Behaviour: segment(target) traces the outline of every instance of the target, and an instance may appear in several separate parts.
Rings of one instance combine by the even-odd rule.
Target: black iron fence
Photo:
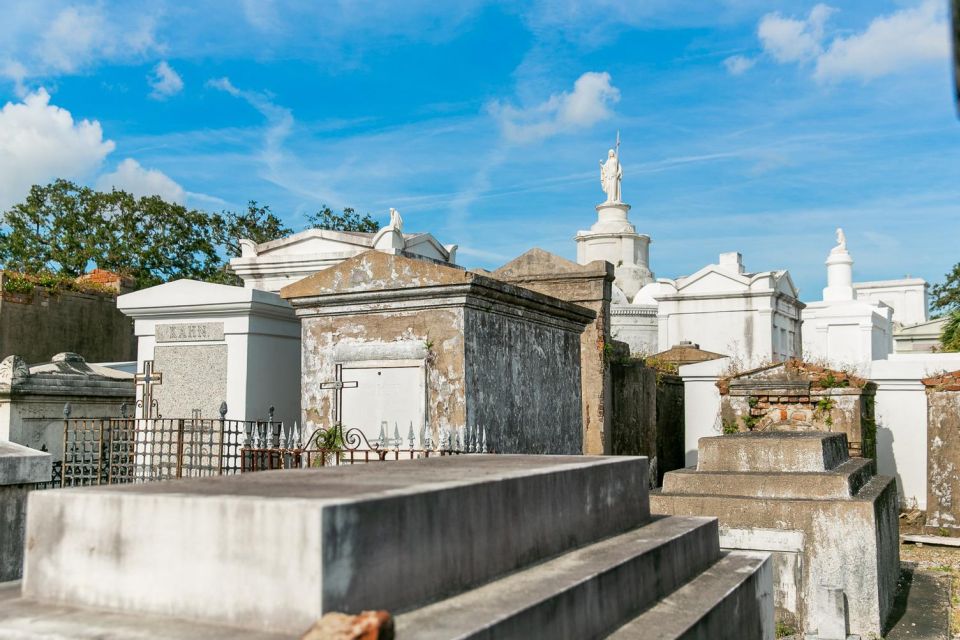
[[[148,482],[177,478],[214,476],[275,469],[291,469],[378,462],[470,453],[488,453],[484,429],[440,430],[436,440],[428,427],[416,435],[411,424],[406,437],[401,437],[398,426],[394,424],[392,438],[385,422],[381,425],[379,438],[372,443],[360,429],[335,428],[315,431],[305,438],[295,422],[292,429],[272,420],[272,409],[267,420],[257,421],[193,418],[66,418],[64,423],[63,458],[58,468],[59,481],[49,484],[63,487]]]

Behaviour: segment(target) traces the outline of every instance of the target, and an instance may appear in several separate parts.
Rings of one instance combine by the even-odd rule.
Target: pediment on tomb
[[[720,293],[727,293],[739,291],[745,291],[749,289],[749,280],[743,276],[717,269],[715,265],[711,265],[686,278],[679,284],[678,293],[685,295],[706,295]]]
[[[371,250],[347,259],[337,265],[316,273],[281,289],[280,295],[285,299],[373,291],[380,291],[460,284],[467,284],[480,276],[457,267],[395,254]]]
[[[528,276],[537,276],[553,274],[560,274],[596,271],[597,267],[592,264],[582,265],[539,248],[533,248],[502,266],[492,273],[493,277],[512,279]]]

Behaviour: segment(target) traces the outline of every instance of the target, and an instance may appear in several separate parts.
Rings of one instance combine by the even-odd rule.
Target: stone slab
[[[851,498],[868,482],[875,472],[875,464],[872,459],[856,458],[842,463],[831,471],[798,473],[776,472],[757,473],[751,472],[680,470],[664,475],[663,492],[669,494],[746,496],[760,498]]]
[[[16,485],[49,482],[51,478],[52,468],[51,454],[8,441],[0,441],[0,485]]]
[[[708,640],[772,640],[775,636],[773,602],[771,590],[771,565],[768,554],[731,551],[705,572],[608,636],[609,640]],[[730,624],[737,619],[741,624]]]
[[[28,514],[24,596],[45,601],[177,617],[260,630],[300,632],[327,611],[383,609],[398,613],[472,587],[516,569],[604,537],[624,533],[650,520],[646,491],[647,463],[645,458],[495,455],[445,457],[338,468],[268,472],[237,476],[31,493]]]
[[[846,438],[845,434],[817,432],[766,432],[735,434],[701,438],[698,444],[698,471],[767,472],[805,472],[830,471],[848,459]]]
[[[479,588],[427,606],[397,618],[397,637],[431,640],[494,638],[500,639],[553,638],[599,638],[646,608],[651,606],[714,564],[720,558],[716,520],[711,518],[678,518],[668,517],[655,520],[642,528],[593,544],[487,584]]]
[[[181,640],[290,640],[291,634],[246,630],[223,626],[214,626],[170,618],[81,608],[74,606],[53,604],[20,597],[20,581],[0,583],[0,640],[32,640],[38,638],[45,640],[164,640],[174,638]]]

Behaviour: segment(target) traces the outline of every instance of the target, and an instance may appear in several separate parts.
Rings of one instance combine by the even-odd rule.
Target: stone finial
[[[12,384],[24,380],[30,376],[29,368],[24,359],[17,355],[10,355],[0,363],[0,384]]]
[[[836,228],[837,245],[832,248],[826,261],[828,282],[827,286],[823,291],[823,301],[847,301],[854,300],[855,296],[852,285],[853,273],[853,260],[847,249],[845,234],[841,228]]]

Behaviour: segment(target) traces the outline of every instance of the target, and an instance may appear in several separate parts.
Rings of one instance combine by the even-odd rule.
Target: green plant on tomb
[[[749,396],[748,399],[748,404],[751,409],[755,408],[759,403],[759,398],[754,396]]]
[[[815,407],[814,412],[817,417],[821,417],[823,421],[828,427],[832,427],[833,423],[831,412],[835,405],[834,399],[828,397],[824,397],[819,399]]]
[[[738,433],[739,429],[735,421],[729,420],[723,420],[722,425],[722,433],[725,435],[729,435]]]
[[[838,379],[832,371],[828,371],[825,376],[822,377],[820,381],[820,386],[825,389],[834,388],[842,388],[851,386],[849,380],[845,379]]]
[[[794,627],[787,623],[779,619],[776,623],[775,634],[777,638],[781,638],[794,635],[798,632]]]
[[[36,285],[29,279],[22,277],[9,277],[4,280],[3,287],[5,292],[20,294],[26,294],[32,292]]]

